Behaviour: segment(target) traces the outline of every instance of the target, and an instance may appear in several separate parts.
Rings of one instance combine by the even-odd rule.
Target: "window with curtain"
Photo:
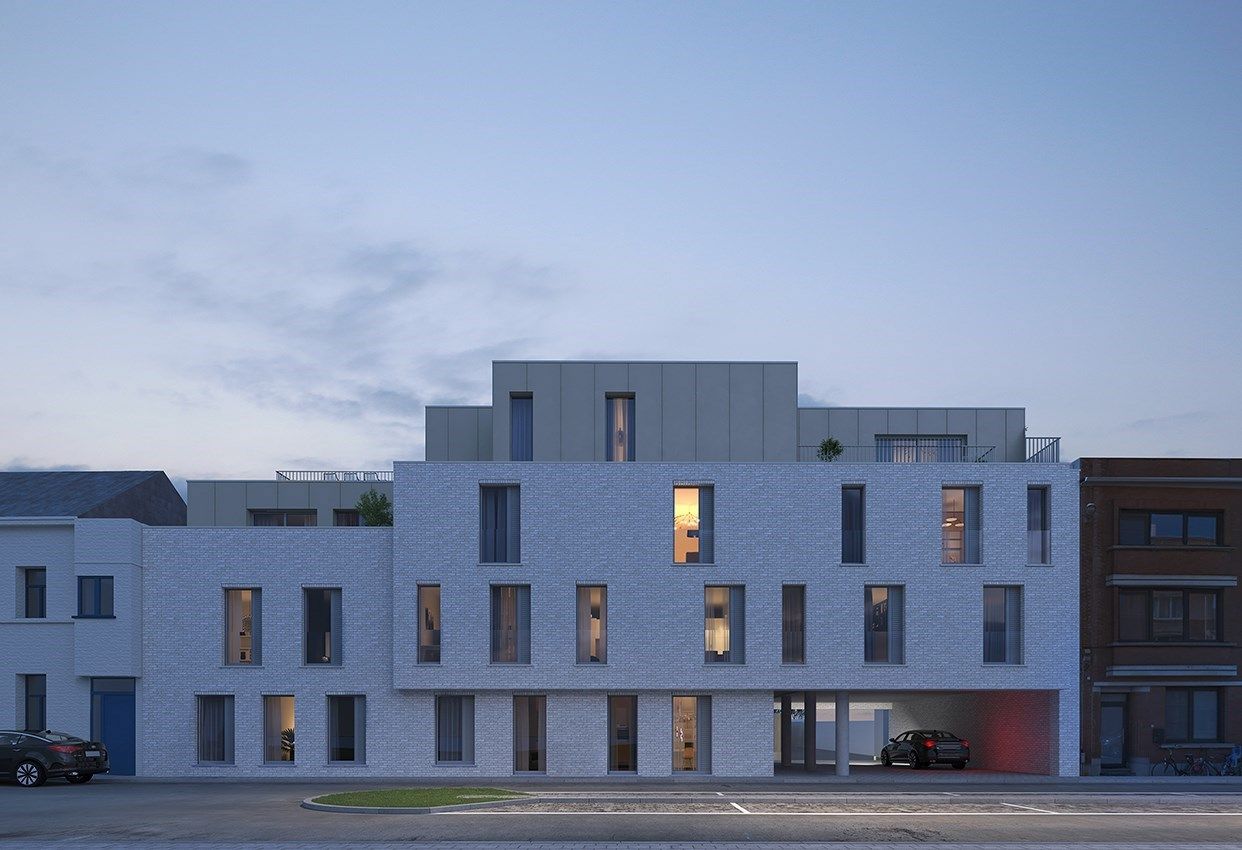
[[[47,687],[45,674],[25,674],[23,678],[24,689],[25,731],[38,731],[47,729],[46,712]]]
[[[510,461],[531,461],[533,457],[533,396],[529,394],[513,394],[510,398]]]
[[[361,512],[356,509],[334,509],[333,514],[333,525],[339,527],[360,527],[365,525],[362,519]]]
[[[704,624],[705,646],[705,663],[744,663],[745,632],[744,587],[730,586],[705,586],[705,613]]]
[[[418,663],[441,663],[441,589],[439,585],[418,585],[419,636]]]
[[[637,772],[637,695],[609,695],[608,700],[609,757],[609,772]]]
[[[605,399],[606,414],[605,457],[607,461],[635,461],[635,398],[631,395],[608,395]]]
[[[304,622],[305,626],[304,643],[304,660],[306,664],[338,665],[342,663],[342,594],[340,588],[304,588]]]
[[[607,659],[607,587],[602,586],[578,586],[577,591],[577,663],[605,663]]]
[[[328,696],[328,710],[329,762],[365,763],[365,733],[366,699],[364,695]]]
[[[1022,588],[1018,586],[985,586],[983,591],[984,603],[984,661],[990,663],[1020,664],[1023,660],[1022,618]]]
[[[285,695],[277,696],[269,695],[263,697],[264,711],[264,762],[295,762],[295,726],[294,697]]]
[[[496,663],[530,663],[530,585],[493,585],[491,589],[491,662]]]
[[[250,509],[249,514],[252,526],[263,527],[308,527],[317,526],[317,510],[288,510]]]
[[[480,523],[480,563],[520,563],[520,488],[516,485],[483,485],[480,490],[481,496]]]
[[[942,491],[942,564],[980,564],[980,492],[978,487],[944,487]]]
[[[1027,534],[1028,550],[1027,563],[1034,565],[1045,565],[1050,563],[1051,555],[1051,544],[1049,502],[1049,488],[1045,486],[1028,486],[1027,503],[1028,511]]]
[[[714,563],[714,486],[681,486],[674,488],[674,563],[680,564],[699,563]]]
[[[78,581],[78,618],[108,618],[114,616],[114,578],[110,576],[79,576]]]
[[[842,490],[842,563],[860,564],[865,562],[865,501],[864,488],[860,486],[844,486]]]
[[[1118,640],[1123,641],[1222,641],[1223,637],[1220,597],[1220,590],[1125,588],[1118,591]]]
[[[514,697],[513,717],[514,723],[514,772],[546,772],[546,696],[519,695]]]
[[[474,697],[469,695],[438,695],[436,699],[436,761],[440,763],[453,763],[474,764]]]
[[[201,764],[234,764],[234,697],[229,695],[199,695],[197,699],[197,761]]]
[[[803,663],[805,659],[805,585],[782,585],[782,663]]]
[[[1183,743],[1216,741],[1219,733],[1219,690],[1207,688],[1165,688],[1165,719],[1164,724],[1166,741]]]
[[[27,567],[23,569],[24,600],[23,613],[23,618],[46,618],[46,568]]]
[[[865,597],[865,663],[904,663],[904,588],[900,586],[867,586],[864,591]]]
[[[711,773],[711,700],[709,696],[686,695],[674,695],[673,700],[673,731],[672,735],[673,753],[673,771]]]
[[[232,588],[225,590],[226,630],[225,663],[231,665],[261,664],[261,590],[257,588]]]

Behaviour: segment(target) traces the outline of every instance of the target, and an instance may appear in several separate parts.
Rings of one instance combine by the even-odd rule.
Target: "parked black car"
[[[89,781],[95,773],[108,773],[109,767],[107,749],[100,742],[89,742],[74,736],[49,730],[35,731],[18,731],[0,730],[0,777],[10,777],[23,787],[38,787],[49,778],[63,777],[72,784],[81,784]]]
[[[912,730],[892,738],[882,750],[880,756],[881,763],[886,767],[900,762],[916,769],[928,767],[935,764],[951,764],[954,769],[964,769],[970,759],[969,741],[960,738],[952,733],[938,730]]]

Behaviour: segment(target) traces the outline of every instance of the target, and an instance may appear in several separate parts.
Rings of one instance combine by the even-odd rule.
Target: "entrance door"
[[[134,680],[129,678],[93,678],[92,683],[92,739],[103,743],[108,751],[111,774],[134,775],[136,770],[136,737]]]
[[[1120,767],[1126,764],[1126,749],[1125,732],[1127,724],[1126,695],[1102,695],[1100,719],[1100,762],[1102,767]]]

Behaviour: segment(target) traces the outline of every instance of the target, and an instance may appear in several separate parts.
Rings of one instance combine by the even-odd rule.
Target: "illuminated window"
[[[673,696],[673,771],[710,773],[711,769],[711,701],[709,696]]]
[[[740,586],[706,586],[705,591],[705,614],[704,625],[705,647],[705,663],[744,663],[745,634],[744,629],[744,588]]]
[[[637,772],[637,697],[633,695],[609,695],[608,701],[609,743],[609,772]]]
[[[236,665],[260,664],[261,646],[260,641],[261,619],[261,590],[257,588],[226,589],[226,664]]]
[[[980,564],[980,496],[978,487],[944,487],[942,491],[942,564]]]
[[[714,488],[708,486],[674,487],[674,563],[682,564],[695,563],[714,563]]]
[[[439,663],[441,659],[441,589],[439,585],[419,585],[418,590],[419,630],[419,639],[418,662],[423,663]]]
[[[609,461],[635,461],[635,398],[631,395],[608,395],[605,399],[606,410],[605,439],[605,458]]]
[[[607,588],[603,586],[578,586],[577,591],[577,662],[582,663],[603,663],[607,661]]]
[[[493,585],[491,589],[491,662],[496,663],[530,663],[530,585]]]
[[[264,762],[295,762],[295,721],[293,696],[264,696]]]
[[[865,661],[871,663],[902,663],[904,659],[904,588],[900,586],[867,586],[865,590]]]

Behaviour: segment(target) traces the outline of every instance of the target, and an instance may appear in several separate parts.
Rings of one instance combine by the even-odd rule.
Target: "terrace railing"
[[[393,481],[393,471],[276,471],[276,478],[281,481],[316,482],[322,481],[339,482],[362,482]]]

